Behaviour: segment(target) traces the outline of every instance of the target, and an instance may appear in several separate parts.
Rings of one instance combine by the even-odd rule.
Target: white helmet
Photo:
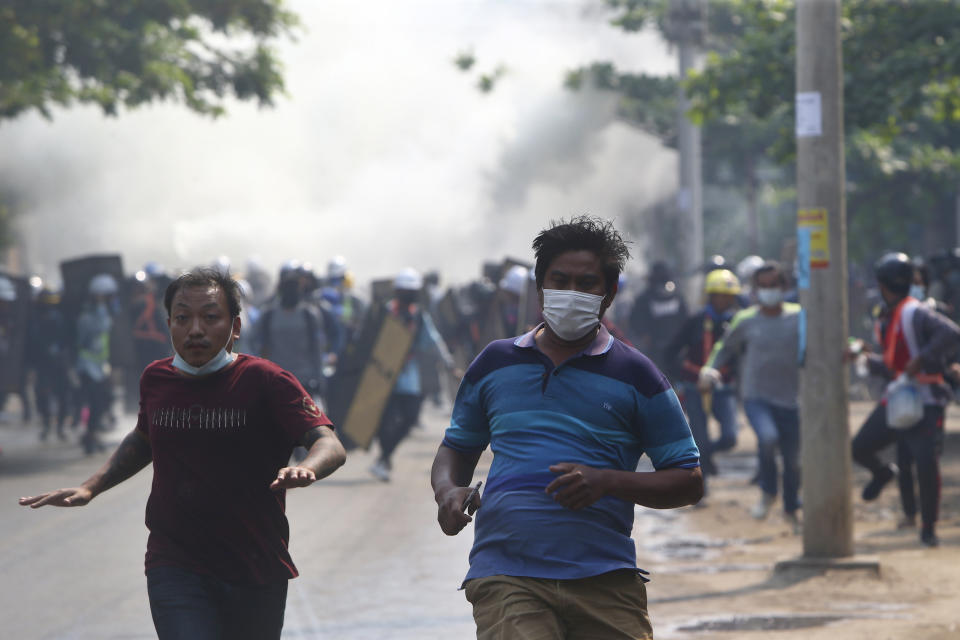
[[[327,277],[331,279],[338,278],[342,278],[345,276],[347,269],[347,262],[343,256],[336,256],[330,260],[327,265]]]
[[[504,290],[508,291],[517,295],[522,295],[529,279],[529,269],[520,265],[513,265],[507,272],[499,282],[499,287]]]
[[[302,268],[302,263],[296,259],[288,259],[281,264],[280,271],[280,278],[281,280],[290,275],[299,272]]]
[[[411,267],[407,267],[397,274],[394,280],[394,289],[417,291],[421,290],[423,286],[423,279],[420,273],[415,269]]]
[[[211,264],[211,268],[224,275],[230,274],[231,265],[231,261],[229,257],[225,255],[219,255]]]
[[[748,283],[751,281],[754,274],[765,262],[763,258],[757,255],[750,255],[739,262],[736,268],[736,274],[742,283]]]
[[[104,296],[116,294],[118,290],[117,282],[110,274],[102,273],[93,277],[90,282],[88,289],[90,294],[95,295],[104,295]]]
[[[17,296],[16,288],[13,282],[8,278],[0,276],[0,301],[12,302],[16,300]]]

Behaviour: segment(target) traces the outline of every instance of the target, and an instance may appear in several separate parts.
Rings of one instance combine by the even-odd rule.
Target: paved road
[[[448,539],[437,527],[428,470],[442,433],[444,413],[427,407],[423,426],[398,450],[393,483],[376,482],[366,471],[372,459],[367,452],[352,452],[344,468],[313,487],[288,493],[288,514],[291,524],[291,552],[302,575],[290,584],[284,638],[375,639],[417,640],[467,638],[475,634],[470,609],[457,588],[466,569],[471,533]],[[38,443],[36,427],[0,426],[0,572],[0,637],[24,639],[125,639],[154,637],[142,567],[147,532],[142,519],[151,476],[149,468],[82,508],[29,510],[16,504],[17,497],[80,483],[107,458],[107,453],[85,458],[74,443]],[[109,435],[118,442],[122,431]]]
[[[457,588],[466,568],[472,534],[469,529],[453,539],[443,535],[435,523],[435,508],[429,486],[429,467],[448,415],[428,406],[421,427],[398,449],[393,483],[383,485],[365,471],[372,461],[369,453],[352,451],[344,468],[312,487],[288,493],[292,553],[302,575],[290,584],[284,638],[349,640],[448,640],[475,637],[469,606]],[[107,453],[86,458],[75,443],[38,443],[36,427],[0,425],[0,602],[0,638],[35,639],[121,639],[154,637],[142,569],[146,537],[143,515],[151,475],[148,469],[82,508],[28,510],[15,504],[18,497],[81,482],[106,459]],[[734,612],[761,616],[813,609],[836,613],[830,599],[883,612],[907,596],[895,574],[932,555],[919,549],[911,533],[903,548],[885,553],[882,560],[893,572],[883,585],[846,578],[808,583],[781,582],[769,576],[774,562],[800,553],[800,540],[778,516],[759,524],[746,516],[757,490],[746,483],[755,469],[754,439],[745,427],[737,450],[719,461],[724,472],[707,501],[709,508],[660,511],[639,508],[634,531],[640,566],[652,570],[650,609],[659,638],[715,637],[702,631],[692,635],[684,626],[699,620],[726,620]],[[890,491],[886,505],[859,505],[858,545],[878,554],[873,528],[893,527],[895,496]],[[947,509],[953,522],[944,522],[945,548],[933,553],[943,556],[956,545],[956,507]],[[790,626],[774,626],[763,632],[764,639],[796,637]],[[915,605],[897,630],[908,628],[930,612]],[[828,593],[827,603],[805,605],[820,590]],[[856,426],[869,406],[862,404],[851,418]],[[482,458],[477,476],[485,478],[489,457]],[[832,638],[836,625],[811,638]],[[877,619],[872,630],[894,623]],[[947,431],[960,431],[960,422],[953,420]],[[868,622],[850,620],[847,627],[860,627]],[[951,492],[954,479],[944,485]]]

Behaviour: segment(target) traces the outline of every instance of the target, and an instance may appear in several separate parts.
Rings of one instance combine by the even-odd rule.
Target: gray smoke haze
[[[289,3],[306,25],[296,41],[282,46],[289,93],[271,111],[233,103],[226,118],[211,122],[174,105],[158,104],[108,120],[92,107],[57,111],[53,123],[32,115],[0,125],[0,176],[21,202],[20,230],[31,270],[54,277],[60,259],[95,252],[121,252],[130,272],[152,259],[174,268],[209,262],[224,253],[241,269],[247,256],[258,255],[270,269],[291,257],[323,265],[332,254],[345,255],[359,281],[391,274],[405,265],[441,269],[451,281],[475,277],[482,259],[530,256],[530,240],[549,220],[584,212],[620,219],[675,189],[675,156],[650,138],[614,120],[611,96],[564,91],[563,71],[599,59],[611,59],[623,67],[666,73],[676,66],[662,42],[652,34],[626,35],[608,26],[596,2],[378,0],[362,3],[301,0]],[[490,95],[476,91],[477,76],[502,64],[509,69]],[[463,74],[451,63],[455,54],[469,47],[477,56],[477,67]]]

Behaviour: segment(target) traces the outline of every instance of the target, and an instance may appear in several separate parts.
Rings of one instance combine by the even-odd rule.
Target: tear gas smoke
[[[0,125],[0,175],[21,201],[20,232],[30,270],[55,277],[60,259],[95,252],[121,252],[131,273],[149,259],[174,267],[189,267],[226,253],[240,269],[246,256],[259,255],[270,268],[292,257],[322,265],[335,253],[346,256],[359,282],[392,273],[406,265],[440,269],[448,280],[462,281],[477,276],[482,260],[530,256],[530,240],[549,220],[587,212],[617,219],[665,196],[675,188],[675,157],[652,139],[614,120],[612,95],[567,92],[561,85],[565,70],[607,58],[626,68],[666,73],[675,66],[664,44],[653,34],[627,35],[610,26],[592,2],[451,2],[444,0],[404,3],[382,0],[364,3],[299,1],[289,3],[306,25],[296,41],[282,45],[288,93],[271,111],[232,103],[225,118],[213,122],[190,113],[182,106],[157,104],[110,119],[89,106],[56,111],[53,123],[32,114]],[[509,69],[489,95],[476,90],[476,77],[502,63]],[[454,67],[453,56],[471,46],[478,64],[466,74]]]

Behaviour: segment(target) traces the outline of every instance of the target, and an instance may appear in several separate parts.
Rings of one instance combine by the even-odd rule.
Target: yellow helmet
[[[740,282],[736,275],[731,271],[726,269],[716,269],[707,274],[705,282],[705,294],[730,294],[735,295],[741,293],[741,287]]]

